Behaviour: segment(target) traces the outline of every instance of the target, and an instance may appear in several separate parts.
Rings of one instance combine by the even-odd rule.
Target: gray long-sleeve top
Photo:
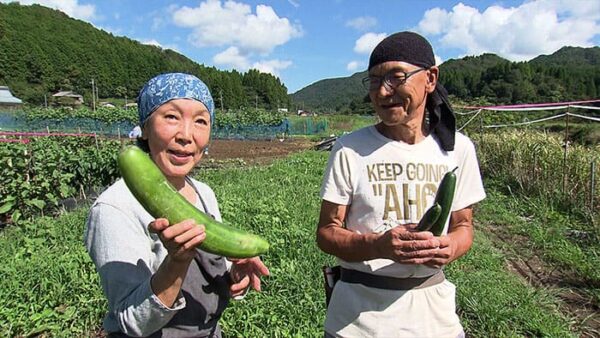
[[[108,311],[103,324],[106,332],[124,334],[130,336],[147,336],[156,335],[164,337],[197,336],[220,336],[218,321],[229,300],[229,285],[224,258],[198,250],[196,257],[190,265],[180,296],[172,307],[165,306],[153,292],[150,285],[150,280],[166,256],[167,251],[157,235],[148,231],[147,226],[154,218],[148,214],[131,193],[123,180],[119,180],[101,194],[92,207],[89,214],[84,239],[85,245],[98,271],[104,293],[108,301]],[[206,184],[191,179],[200,197],[196,205],[201,210],[213,216],[216,220],[221,221],[221,217],[214,193]]]

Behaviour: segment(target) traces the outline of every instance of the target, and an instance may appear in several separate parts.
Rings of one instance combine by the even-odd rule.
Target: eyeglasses
[[[428,69],[426,68],[420,68],[413,71],[408,72],[393,70],[387,73],[382,77],[370,75],[370,76],[363,78],[362,83],[365,88],[369,91],[374,91],[379,89],[382,83],[386,89],[391,92],[398,87],[405,84],[409,77],[419,72]]]

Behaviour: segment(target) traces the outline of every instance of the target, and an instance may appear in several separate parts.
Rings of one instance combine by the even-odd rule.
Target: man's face
[[[379,117],[386,126],[393,126],[402,125],[414,127],[420,127],[423,122],[423,118],[425,111],[425,105],[427,94],[432,92],[435,88],[438,70],[436,66],[426,69],[408,63],[396,61],[389,61],[373,67],[369,72],[371,85],[369,91],[369,95],[375,110]]]

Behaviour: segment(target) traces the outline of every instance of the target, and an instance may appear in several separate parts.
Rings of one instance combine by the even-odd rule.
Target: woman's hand
[[[159,218],[149,224],[148,228],[150,232],[158,234],[159,238],[167,250],[171,260],[177,262],[184,262],[189,263],[195,256],[195,250],[204,240],[206,236],[204,225],[198,225],[192,220],[187,220],[170,226],[168,220],[163,218]]]
[[[423,264],[428,262],[436,256],[440,250],[440,239],[436,237],[430,232],[415,232],[411,230],[417,225],[413,224],[400,225],[387,231],[380,235],[375,242],[380,257],[393,260],[398,263],[407,264]]]
[[[232,284],[230,287],[230,292],[232,297],[243,295],[248,287],[252,287],[255,291],[261,291],[261,283],[260,276],[269,276],[269,271],[259,257],[251,257],[253,258],[237,259],[229,259],[232,263],[230,274],[232,280]]]

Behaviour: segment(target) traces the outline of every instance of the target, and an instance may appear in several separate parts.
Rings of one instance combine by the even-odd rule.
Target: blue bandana
[[[140,126],[144,124],[148,118],[158,107],[167,102],[174,99],[194,99],[204,104],[210,114],[212,125],[214,122],[214,102],[207,86],[199,79],[193,75],[181,73],[167,73],[156,76],[147,82],[140,92],[137,100]]]

